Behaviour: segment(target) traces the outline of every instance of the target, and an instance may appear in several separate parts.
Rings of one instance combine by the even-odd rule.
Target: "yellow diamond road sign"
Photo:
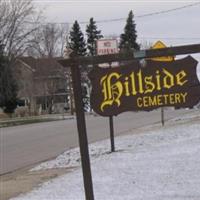
[[[176,58],[173,56],[164,56],[166,57],[161,57],[151,58],[151,60],[158,61],[164,61],[169,62],[174,60]],[[152,49],[157,49],[166,48],[167,46],[161,41],[157,41],[152,47]]]

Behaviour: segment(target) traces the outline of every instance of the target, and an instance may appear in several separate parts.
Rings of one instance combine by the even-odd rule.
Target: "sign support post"
[[[161,107],[161,119],[162,125],[163,127],[165,123],[164,118],[164,107]]]
[[[83,107],[82,94],[81,82],[79,65],[77,64],[71,66],[72,75],[72,79],[74,92],[75,105],[77,126],[79,138],[79,143],[81,158],[82,167],[84,183],[85,193],[85,199],[88,200],[94,200],[93,188],[91,171],[89,153],[88,147],[88,143],[86,127],[85,116]]]
[[[163,57],[159,57],[151,58],[151,60],[160,61],[164,61],[171,62],[175,60],[175,56],[165,56]],[[167,47],[163,42],[159,40],[159,41],[156,42],[152,47],[152,49],[160,49],[167,48]],[[165,123],[164,118],[164,109],[165,108],[161,107],[161,122],[163,127]]]
[[[113,120],[113,116],[109,116],[109,120],[110,134],[111,149],[111,152],[115,152],[115,148],[114,135],[114,131]]]
[[[97,54],[100,55],[105,55],[118,53],[118,49],[117,40],[115,39],[99,39],[101,40],[97,40]],[[115,148],[114,135],[114,129],[113,116],[109,116],[109,123],[110,135],[111,151],[111,152],[115,152]],[[112,68],[112,62],[109,62],[109,68]]]
[[[109,120],[110,134],[111,149],[111,152],[115,152],[115,148],[114,133],[114,129],[113,116],[109,116]],[[112,68],[112,63],[109,63],[109,68]]]

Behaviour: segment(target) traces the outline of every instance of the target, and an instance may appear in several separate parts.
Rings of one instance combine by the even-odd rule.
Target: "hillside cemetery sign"
[[[200,84],[196,73],[197,61],[190,56],[183,59],[169,62],[164,62],[149,60],[147,60],[144,68],[139,61],[133,61],[131,65],[112,68],[102,68],[98,67],[92,70],[90,74],[90,78],[92,83],[91,105],[95,112],[103,116],[117,115],[120,113],[127,111],[150,111],[159,107],[170,106],[181,108],[192,107],[200,101]]]
[[[90,74],[90,78],[92,82],[91,104],[94,110],[101,115],[106,116],[116,115],[122,112],[132,110],[152,110],[158,107],[166,106],[183,107],[191,107],[196,104],[197,104],[200,99],[200,85],[196,73],[197,61],[190,56],[183,59],[170,62],[156,61],[151,60],[148,58],[158,58],[164,56],[171,56],[195,53],[200,53],[200,44],[192,44],[194,45],[189,45],[166,48],[142,50],[123,54],[120,53],[116,54],[101,55],[90,57],[74,57],[67,59],[59,59],[58,62],[65,67],[71,67],[76,112],[77,126],[83,175],[85,194],[85,199],[90,200],[94,200],[94,197],[89,152],[86,126],[84,110],[82,100],[82,94],[80,70],[79,66],[117,62],[121,63],[125,61],[132,61],[132,65],[126,65],[118,67],[106,68],[94,67]],[[140,64],[139,59],[148,59],[146,65],[144,66]]]

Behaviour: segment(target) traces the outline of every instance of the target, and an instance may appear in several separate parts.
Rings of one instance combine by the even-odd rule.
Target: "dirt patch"
[[[11,198],[15,197],[23,193],[26,193],[30,191],[34,188],[35,188],[42,183],[59,176],[72,171],[74,169],[72,168],[64,168],[60,169],[54,169],[38,171],[30,172],[29,169],[17,171],[16,172],[0,176],[0,200],[7,200]]]

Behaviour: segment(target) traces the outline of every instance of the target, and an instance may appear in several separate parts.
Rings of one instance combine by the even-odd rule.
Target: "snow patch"
[[[94,187],[95,200],[147,200],[190,200],[200,200],[200,159],[199,155],[200,149],[200,124],[199,121],[192,123],[158,129],[153,131],[147,131],[141,134],[121,136],[116,138],[116,146],[118,150],[116,153],[108,154],[110,145],[108,140],[96,143],[90,145],[91,163]],[[62,200],[84,200],[84,192],[81,167],[72,172],[61,177],[55,179],[44,184],[39,188],[25,195],[22,195],[12,200]],[[54,167],[74,165],[79,165],[79,161],[75,162],[79,157],[78,149],[74,149],[62,155],[55,160],[39,166],[41,170],[47,167]]]

